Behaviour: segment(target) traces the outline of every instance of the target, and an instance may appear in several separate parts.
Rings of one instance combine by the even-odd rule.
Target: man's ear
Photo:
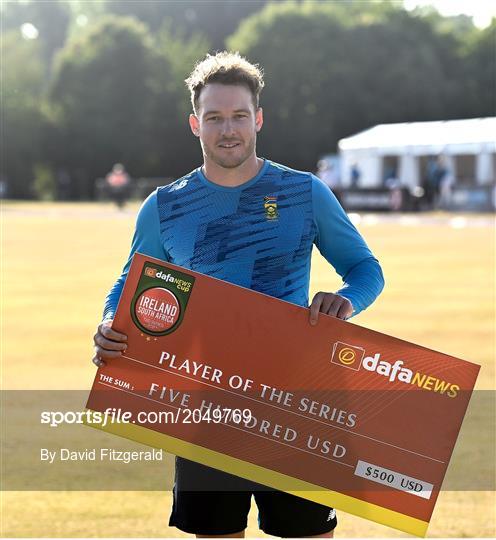
[[[192,113],[192,114],[189,115],[189,123],[191,130],[196,137],[199,137],[200,135],[199,125],[199,121],[196,115]]]
[[[258,107],[256,111],[255,122],[256,128],[256,132],[259,132],[261,129],[263,125],[263,109],[260,107]]]

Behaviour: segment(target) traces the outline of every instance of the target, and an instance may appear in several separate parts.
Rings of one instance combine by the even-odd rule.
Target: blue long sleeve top
[[[383,289],[384,280],[380,265],[328,187],[312,174],[295,170],[266,160],[256,177],[239,186],[227,187],[210,182],[199,168],[169,185],[158,188],[144,202],[139,211],[129,257],[122,272],[107,296],[104,309],[104,320],[113,318],[131,262],[132,256],[136,251],[160,259],[303,306],[308,306],[311,256],[314,244],[342,279],[344,283],[337,293],[349,299],[353,306],[355,315],[369,306]]]

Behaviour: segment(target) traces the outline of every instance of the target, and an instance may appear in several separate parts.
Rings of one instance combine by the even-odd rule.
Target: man
[[[106,186],[109,194],[119,208],[123,207],[129,194],[130,178],[123,165],[119,163],[116,163],[106,177]]]
[[[314,243],[343,278],[345,284],[337,293],[318,292],[310,305],[309,322],[316,325],[319,311],[344,320],[366,308],[382,290],[383,280],[380,266],[328,188],[312,174],[293,170],[258,157],[256,153],[256,138],[263,125],[263,114],[258,102],[263,83],[261,71],[237,54],[223,52],[207,58],[196,66],[188,80],[194,113],[189,116],[190,129],[200,140],[204,161],[202,166],[170,185],[159,188],[147,198],[139,212],[130,255],[137,251],[303,306],[308,306],[308,294],[311,251]],[[252,492],[259,508],[259,525],[268,534],[284,537],[331,537],[336,521],[334,510],[282,492],[265,490],[249,482],[177,457],[173,509],[169,524],[200,537],[244,537]],[[122,274],[108,295],[102,322],[95,336],[95,365],[103,365],[105,360],[119,357],[126,346],[126,337],[110,328],[111,323],[130,263],[129,259]]]
[[[357,164],[356,163],[352,165],[351,172],[351,177],[350,184],[352,188],[358,188],[361,176],[361,173],[359,168]]]
[[[333,163],[328,161],[324,159],[320,159],[317,165],[317,171],[316,176],[321,180],[334,192],[339,188],[339,178]]]

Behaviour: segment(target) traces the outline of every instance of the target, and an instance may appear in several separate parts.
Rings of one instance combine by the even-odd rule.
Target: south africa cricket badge
[[[273,196],[265,196],[264,200],[265,216],[267,220],[278,220],[277,197]]]

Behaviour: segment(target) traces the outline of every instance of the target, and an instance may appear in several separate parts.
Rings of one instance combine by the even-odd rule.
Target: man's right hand
[[[96,334],[94,335],[95,353],[92,362],[100,368],[106,364],[105,360],[120,357],[127,347],[127,336],[112,329],[111,327],[113,320],[106,320],[99,325]]]

